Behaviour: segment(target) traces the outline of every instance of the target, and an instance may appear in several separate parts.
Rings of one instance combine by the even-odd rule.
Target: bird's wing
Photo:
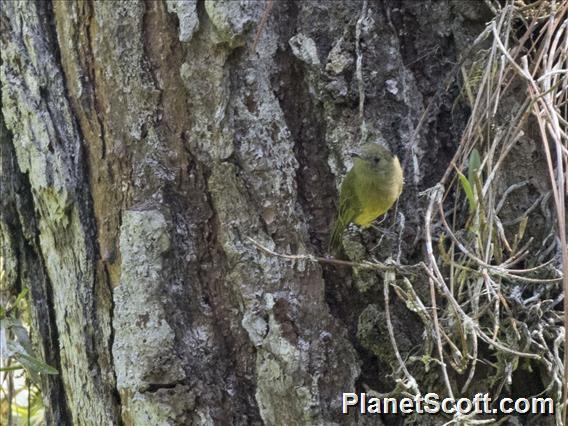
[[[339,203],[338,215],[330,238],[329,249],[332,254],[338,252],[342,244],[342,236],[345,229],[362,211],[359,199],[355,191],[355,175],[352,173],[348,173],[342,184]]]

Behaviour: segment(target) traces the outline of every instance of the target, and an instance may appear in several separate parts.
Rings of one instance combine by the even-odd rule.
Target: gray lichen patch
[[[214,25],[218,43],[226,43],[232,48],[238,47],[244,45],[244,35],[247,29],[251,28],[255,22],[255,17],[259,13],[263,3],[259,2],[227,0],[205,0],[205,9],[209,18]]]
[[[66,190],[61,190],[57,191],[54,187],[46,187],[39,190],[38,199],[38,204],[45,217],[49,219],[49,226],[53,227],[53,226],[65,228],[69,225],[70,220],[69,216],[73,201]]]
[[[56,37],[51,26],[46,2],[9,2],[2,5],[2,23],[9,23],[0,41],[1,62],[0,79],[2,86],[2,111],[7,127],[12,133],[15,152],[20,171],[24,173],[33,201],[33,213],[40,233],[25,235],[31,241],[39,241],[43,268],[48,276],[50,291],[42,303],[50,305],[55,317],[62,382],[66,390],[65,400],[71,417],[68,421],[78,423],[82,414],[88,412],[92,424],[114,424],[117,419],[117,411],[113,401],[114,379],[109,368],[110,349],[106,346],[110,332],[110,313],[101,307],[106,303],[104,288],[100,288],[94,265],[93,223],[83,171],[82,139],[67,97],[66,87],[58,56],[55,52]],[[39,277],[41,271],[29,271]],[[50,318],[40,318],[47,323]]]
[[[163,257],[171,245],[166,219],[159,210],[133,211],[125,212],[120,238],[120,249],[122,257],[122,271],[120,285],[115,289],[114,298],[115,303],[113,325],[115,332],[113,351],[118,388],[122,395],[132,395],[132,401],[122,401],[129,406],[142,393],[152,387],[176,383],[184,379],[185,375],[181,362],[175,354],[175,337],[174,332],[166,320],[167,316],[161,301],[165,279]]]
[[[97,31],[92,41],[97,63],[110,64],[100,68],[101,78],[100,102],[108,115],[113,117],[107,129],[111,134],[119,135],[123,142],[142,141],[148,125],[153,122],[155,107],[159,101],[160,92],[154,84],[145,52],[142,28],[145,11],[144,3],[139,2],[99,2],[94,9],[94,16],[97,27]]]
[[[211,159],[227,159],[233,152],[233,132],[226,126],[228,101],[230,97],[230,77],[226,62],[230,52],[229,49],[217,46],[213,40],[215,36],[215,29],[210,20],[204,20],[199,31],[194,37],[191,44],[191,53],[181,65],[179,69],[179,75],[186,90],[186,101],[188,109],[193,112],[188,119],[192,131],[184,134],[192,155],[205,162]]]
[[[194,414],[196,396],[187,385],[177,385],[172,388],[160,389],[154,392],[137,393],[131,399],[127,408],[128,412],[128,418],[134,425],[160,425],[158,426],[189,424],[202,424]]]
[[[313,424],[314,419],[310,414],[311,396],[310,389],[303,386],[296,386],[293,379],[282,365],[278,361],[274,359],[271,353],[262,351],[257,358],[257,363],[258,385],[256,396],[260,412],[266,425],[291,424],[298,422],[301,424]]]
[[[308,64],[314,66],[320,66],[320,61],[318,55],[316,44],[312,38],[308,37],[301,33],[299,33],[291,38],[289,41],[290,46],[294,55],[299,59]]]
[[[41,93],[45,84],[41,82],[46,76],[36,73],[29,53],[17,50],[17,45],[3,46],[4,53],[10,60],[5,61],[0,71],[0,78],[5,88],[2,92],[2,109],[6,125],[13,133],[17,142],[14,146],[19,167],[23,172],[28,172],[32,189],[44,216],[50,222],[65,221],[65,213],[73,200],[75,189],[74,172],[67,153],[54,148],[60,136],[73,143],[76,147],[80,144],[71,124],[72,120],[67,106],[61,106],[53,118],[65,123],[64,135],[58,135],[55,127],[63,123],[44,119],[49,116],[51,106]],[[16,74],[23,79],[17,84],[12,80]]]
[[[247,186],[255,201],[261,208],[260,213],[269,233],[273,233],[285,224],[291,228],[295,226],[297,211],[297,181],[297,172],[299,165],[297,158],[293,155],[294,145],[292,134],[284,118],[284,113],[280,104],[265,76],[248,68],[245,83],[235,90],[233,101],[228,105],[234,114],[234,137],[240,166],[245,173]]]
[[[189,42],[199,27],[199,23],[197,11],[197,0],[167,0],[166,3],[168,12],[174,13],[178,16],[179,24],[179,40],[183,42]]]
[[[235,264],[241,260],[246,253],[251,251],[245,249],[244,242],[240,240],[239,229],[247,229],[256,233],[260,228],[260,223],[257,217],[247,214],[248,204],[246,190],[242,181],[237,175],[237,170],[235,166],[229,163],[219,163],[212,166],[212,173],[208,181],[208,185],[212,198],[213,204],[218,216],[221,225],[220,230],[220,237],[221,243],[225,252],[228,256],[230,264]]]
[[[209,56],[205,53],[199,64],[193,64],[183,63],[180,68],[180,76],[189,94],[188,104],[195,116],[192,132],[185,134],[192,147],[193,154],[205,160],[209,158],[220,159],[227,159],[233,152],[233,133],[221,126],[226,116],[227,101],[229,96],[228,76],[224,66],[224,59],[220,61],[218,57]],[[207,96],[200,95],[207,92]]]
[[[394,367],[397,363],[395,353],[392,347],[387,326],[387,317],[383,309],[376,304],[369,304],[359,316],[357,327],[357,337],[362,346],[377,356],[383,362]],[[398,318],[393,316],[391,320],[396,331],[396,337],[398,349],[404,356],[410,352],[414,347],[414,343],[410,341],[405,331],[403,322]]]
[[[318,397],[317,382],[315,378],[311,379],[313,383],[298,383],[296,378],[305,376],[305,368],[309,361],[307,357],[308,353],[301,348],[307,346],[307,342],[300,342],[296,345],[292,344],[286,337],[282,325],[276,320],[274,311],[275,297],[271,294],[265,294],[264,306],[268,312],[268,332],[263,340],[257,356],[257,388],[256,397],[262,417],[267,424],[287,424],[302,420],[302,424],[312,424],[317,418],[318,410],[311,410],[318,405],[312,405],[313,399]],[[290,416],[288,419],[285,413]]]
[[[287,293],[276,295],[266,290],[283,282],[286,266],[277,259],[262,255],[239,233],[246,228],[250,235],[272,247],[272,241],[262,232],[260,222],[256,214],[250,214],[250,201],[242,182],[236,174],[237,170],[233,164],[223,163],[214,166],[212,175],[209,180],[209,189],[213,197],[213,202],[220,224],[220,238],[231,267],[227,280],[235,286],[233,290],[242,300],[244,316],[241,324],[258,350],[256,362],[258,390],[256,397],[262,417],[267,424],[278,424],[278,412],[288,412],[291,417],[287,420],[293,421],[308,412],[312,399],[319,392],[308,389],[303,392],[295,392],[304,385],[299,379],[305,375],[308,359],[303,359],[308,353],[302,349],[301,342],[296,342],[287,335],[275,315],[274,308],[276,297],[292,301],[296,296]],[[264,278],[263,283],[253,284],[260,272]]]
[[[344,37],[340,37],[335,43],[328,55],[326,62],[325,70],[330,73],[334,75],[338,75],[346,71],[354,62],[353,53],[349,51],[346,47],[347,44]]]

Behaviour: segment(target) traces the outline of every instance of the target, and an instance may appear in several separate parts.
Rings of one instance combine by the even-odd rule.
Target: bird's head
[[[378,174],[387,177],[391,175],[394,167],[400,167],[399,165],[398,158],[393,154],[383,145],[376,143],[369,143],[362,146],[350,154],[354,159],[354,167],[361,168],[364,172]]]

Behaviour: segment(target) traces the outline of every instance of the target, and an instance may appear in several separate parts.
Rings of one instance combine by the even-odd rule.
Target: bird
[[[337,253],[342,247],[342,238],[344,230],[352,222],[364,228],[369,227],[375,219],[387,212],[397,200],[402,192],[404,180],[403,173],[398,157],[390,152],[388,148],[378,143],[374,142],[363,145],[358,151],[351,153],[353,159],[353,165],[346,175],[341,185],[337,217],[331,235],[328,249],[333,254]]]

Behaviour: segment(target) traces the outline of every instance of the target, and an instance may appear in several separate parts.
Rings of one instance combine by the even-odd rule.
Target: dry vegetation
[[[493,366],[497,393],[512,380],[512,374],[523,358],[532,358],[544,368],[547,381],[546,392],[558,402],[558,425],[562,420],[563,398],[565,320],[561,305],[567,286],[567,259],[565,218],[566,168],[568,157],[567,117],[568,83],[566,76],[568,65],[568,30],[566,22],[568,5],[541,1],[528,6],[515,4],[496,11],[496,16],[478,40],[479,44],[489,41],[490,45],[468,69],[462,68],[465,91],[472,106],[472,113],[452,165],[440,183],[428,193],[429,204],[425,219],[427,247],[427,266],[431,288],[430,309],[424,309],[421,315],[437,347],[436,352],[449,395],[463,394],[471,383],[478,363],[485,362]],[[502,167],[507,157],[535,122],[538,127],[537,137],[542,143],[550,178],[550,193],[538,198],[523,214],[506,224],[499,216],[507,196],[529,182],[515,182],[499,193],[496,185],[506,171]],[[550,219],[549,233],[540,241],[523,241],[531,211],[541,207]],[[468,379],[462,389],[453,389],[448,378],[449,367],[459,372],[469,369]],[[524,100],[510,110],[510,101],[505,118],[502,103],[519,90],[524,90]],[[480,339],[490,346],[498,362],[483,360],[478,349]],[[413,299],[417,296],[407,289],[404,297]],[[462,200],[467,200],[469,209],[462,208]],[[449,239],[448,250],[442,243]]]

